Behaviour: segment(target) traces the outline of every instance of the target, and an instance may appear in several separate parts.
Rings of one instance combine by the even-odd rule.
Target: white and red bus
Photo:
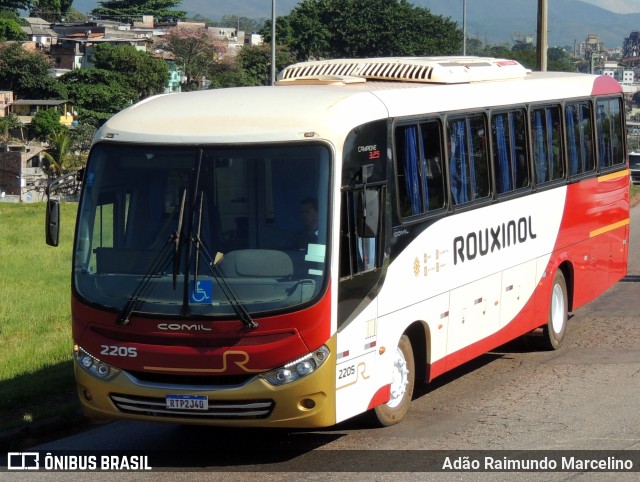
[[[629,174],[626,155],[623,99],[619,85],[608,76],[530,72],[514,61],[485,58],[451,58],[395,58],[317,61],[293,65],[280,72],[278,86],[216,90],[155,96],[114,116],[98,131],[85,170],[74,245],[72,287],[72,328],[77,389],[84,411],[88,416],[230,426],[324,427],[371,410],[383,426],[401,421],[409,406],[415,382],[427,382],[489,350],[537,329],[548,348],[558,348],[566,334],[568,313],[604,292],[626,274],[629,227]],[[55,203],[50,203],[53,225],[57,222]]]

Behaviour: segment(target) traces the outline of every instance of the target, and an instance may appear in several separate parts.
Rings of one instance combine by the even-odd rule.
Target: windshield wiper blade
[[[227,299],[239,318],[246,327],[250,329],[258,328],[258,324],[252,317],[235,295],[233,291],[227,282],[224,275],[219,268],[218,265],[222,260],[223,254],[219,252],[216,255],[215,259],[212,258],[198,237],[194,235],[193,242],[197,250],[202,250],[203,255],[212,274],[220,286]]]
[[[180,263],[181,247],[182,228],[184,216],[185,208],[185,204],[187,191],[186,188],[183,191],[177,229],[174,234],[173,268],[172,275],[173,289],[175,290],[177,286],[177,275],[179,268]]]
[[[199,222],[197,234],[193,234],[191,239],[196,251],[196,267],[194,273],[194,279],[197,279],[197,269],[200,253],[204,257],[211,273],[217,281],[229,303],[232,307],[241,321],[247,328],[252,329],[258,328],[258,323],[253,320],[251,316],[238,299],[227,282],[224,275],[217,265],[223,260],[223,254],[219,252],[216,254],[215,259],[211,256],[200,236],[201,231],[203,200],[203,193],[201,193],[199,218]]]
[[[170,235],[165,244],[153,259],[147,271],[136,287],[127,301],[121,310],[116,322],[119,325],[127,325],[130,321],[129,317],[134,310],[142,294],[153,277],[157,275],[158,271],[164,266],[168,264],[171,253],[171,247],[175,244],[178,237],[177,231]]]
[[[198,224],[196,237],[199,241],[201,239],[202,219],[203,212],[204,192],[201,191],[200,195],[200,199],[198,217]],[[195,260],[194,273],[194,285],[197,286],[198,272],[200,257],[200,250],[197,244],[194,243],[196,248]]]

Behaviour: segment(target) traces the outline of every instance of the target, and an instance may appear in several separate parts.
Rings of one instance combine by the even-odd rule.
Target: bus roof
[[[96,140],[116,140],[128,142],[161,143],[193,143],[198,144],[294,141],[300,139],[341,139],[356,126],[372,121],[389,117],[412,116],[505,105],[521,104],[571,98],[587,97],[595,93],[617,93],[621,91],[619,84],[611,77],[555,72],[527,72],[523,77],[467,83],[458,82],[450,84],[389,81],[373,81],[349,75],[337,80],[335,75],[304,76],[297,78],[303,82],[281,82],[279,86],[220,89],[157,96],[144,100],[109,119],[97,134]]]

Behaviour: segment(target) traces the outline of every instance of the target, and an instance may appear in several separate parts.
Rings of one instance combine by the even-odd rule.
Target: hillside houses
[[[163,35],[171,28],[209,29],[219,39],[227,44],[226,55],[234,55],[245,45],[258,45],[262,43],[261,35],[247,34],[235,28],[217,27],[207,27],[204,23],[186,22],[157,25],[153,16],[144,16],[141,21],[131,24],[99,20],[90,20],[83,22],[68,22],[50,23],[40,18],[30,17],[25,18],[27,26],[21,27],[28,37],[28,41],[22,43],[23,49],[38,50],[49,56],[52,62],[51,76],[58,77],[70,71],[92,67],[94,51],[97,45],[106,43],[114,45],[130,45],[141,51],[150,51],[153,55],[165,60],[170,76],[164,93],[179,92],[184,76],[170,53],[153,50],[154,39]],[[15,201],[25,202],[41,200],[43,188],[46,183],[46,175],[42,169],[42,153],[47,147],[39,143],[27,143],[28,139],[22,138],[22,131],[4,140],[0,131],[0,202]],[[61,123],[71,128],[77,124],[75,108],[65,99],[19,99],[10,91],[0,91],[0,118],[14,113],[26,127],[38,111],[45,109],[57,109]]]

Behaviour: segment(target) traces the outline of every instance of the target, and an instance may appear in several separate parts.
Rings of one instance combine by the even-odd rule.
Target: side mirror
[[[379,210],[380,198],[378,189],[365,189],[360,192],[358,199],[357,214],[357,236],[363,238],[373,238],[378,235],[379,227]]]
[[[51,200],[51,199],[46,202],[46,243],[51,246],[59,246],[60,221],[60,207],[58,199]]]

